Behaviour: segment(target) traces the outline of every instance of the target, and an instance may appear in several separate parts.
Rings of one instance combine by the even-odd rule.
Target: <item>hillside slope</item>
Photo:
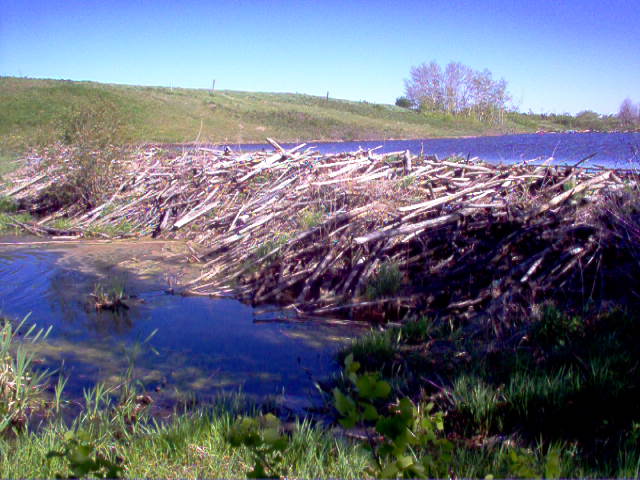
[[[60,136],[65,121],[73,111],[102,102],[112,105],[127,128],[129,139],[134,142],[190,142],[194,141],[239,143],[262,141],[268,136],[284,141],[377,139],[475,135],[531,131],[544,126],[513,115],[501,128],[490,127],[470,119],[460,119],[440,114],[422,114],[395,106],[330,99],[300,94],[257,93],[233,91],[217,91],[212,94],[207,90],[154,87],[130,86],[59,80],[47,80],[0,77],[0,137],[5,150],[53,140]]]

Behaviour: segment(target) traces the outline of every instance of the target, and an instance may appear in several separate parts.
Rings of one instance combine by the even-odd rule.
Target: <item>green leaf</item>
[[[276,429],[280,427],[280,421],[276,416],[271,413],[269,413],[261,417],[261,423],[263,427],[268,428],[274,428]]]
[[[354,400],[349,397],[341,392],[338,388],[334,388],[333,392],[334,398],[334,403],[335,407],[341,415],[345,416],[349,416],[355,412],[355,404]]]
[[[388,397],[390,395],[391,391],[391,387],[389,383],[385,381],[381,380],[376,383],[374,391],[374,397],[383,399]]]
[[[396,478],[399,472],[399,471],[395,463],[391,463],[384,467],[380,473],[380,478]]]
[[[376,429],[380,434],[393,439],[397,437],[403,432],[406,427],[406,422],[399,416],[396,415],[391,417],[380,417],[376,424]]]
[[[413,403],[410,399],[405,397],[400,400],[398,406],[399,411],[401,416],[405,419],[413,419],[415,415],[415,407]]]
[[[285,436],[281,436],[279,439],[272,443],[272,448],[276,451],[278,451],[283,452],[289,445],[289,439]]]
[[[345,370],[350,373],[354,373],[354,374],[359,370],[360,366],[361,366],[359,362],[355,361],[354,360],[353,354],[349,354],[345,359]]]
[[[413,457],[409,456],[402,456],[398,458],[396,463],[400,471],[401,470],[405,470],[412,466],[414,462],[414,461]]]
[[[257,479],[270,478],[265,471],[263,465],[259,463],[257,463],[252,471],[251,471],[246,474],[247,478],[253,478]]]
[[[339,422],[343,427],[349,429],[349,428],[353,428],[355,426],[356,420],[352,417],[345,417],[347,418],[340,419]]]
[[[363,411],[362,415],[365,420],[370,421],[374,421],[378,419],[379,415],[377,409],[371,404],[362,402],[361,404],[360,404],[363,409]]]
[[[365,374],[356,379],[355,384],[357,390],[360,396],[365,399],[369,400],[374,398],[374,395],[376,380],[375,376],[371,374]]]

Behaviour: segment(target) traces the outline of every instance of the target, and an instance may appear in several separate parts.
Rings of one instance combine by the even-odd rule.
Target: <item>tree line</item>
[[[517,111],[510,103],[512,99],[507,90],[507,82],[503,79],[495,79],[488,69],[476,70],[459,62],[450,62],[444,68],[434,61],[411,67],[409,78],[405,80],[405,95],[397,98],[396,105],[406,108],[411,108],[423,112],[438,112],[447,114],[468,116],[487,123],[503,123],[506,111]],[[640,103],[636,104],[627,97],[621,104],[617,115],[602,115],[586,110],[575,115],[534,114],[530,111],[529,115],[553,120],[570,128],[604,129],[609,130],[621,128],[640,128]]]
[[[504,79],[496,80],[488,69],[475,70],[459,62],[451,62],[443,68],[435,61],[411,67],[410,78],[405,80],[405,96],[397,99],[396,105],[413,108],[421,111],[440,112],[457,115],[465,115],[472,116],[481,121],[496,122],[502,123],[511,98],[507,90],[507,83]]]

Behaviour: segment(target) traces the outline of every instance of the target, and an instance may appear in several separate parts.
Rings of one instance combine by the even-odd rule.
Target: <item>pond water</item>
[[[354,141],[350,142],[314,142],[308,143],[322,153],[336,153],[348,151],[355,151],[359,148],[368,149],[381,146],[378,153],[409,150],[413,153],[436,154],[441,158],[453,155],[477,157],[489,162],[500,163],[514,163],[524,161],[543,161],[552,156],[554,164],[573,164],[590,155],[595,154],[590,160],[584,163],[585,166],[605,166],[611,168],[637,168],[640,161],[640,133],[562,133],[526,134],[461,138],[448,138],[405,140]],[[235,150],[250,151],[274,148],[269,145],[244,145],[231,145]],[[294,147],[295,143],[282,145],[286,148]]]
[[[133,359],[136,376],[167,405],[193,397],[206,402],[221,391],[242,392],[248,396],[261,398],[277,396],[280,402],[292,409],[301,409],[314,403],[314,382],[332,373],[337,368],[334,353],[362,329],[323,322],[292,322],[274,321],[274,314],[260,314],[250,307],[233,300],[167,295],[167,278],[187,278],[198,273],[172,245],[155,242],[138,243],[21,245],[4,242],[0,247],[0,312],[18,320],[29,314],[28,322],[44,328],[53,327],[47,341],[36,347],[45,367],[54,369],[62,367],[63,374],[68,377],[67,394],[78,397],[98,381],[118,382]],[[115,280],[136,296],[129,303],[130,309],[116,313],[96,310],[89,300],[96,284],[108,285]]]

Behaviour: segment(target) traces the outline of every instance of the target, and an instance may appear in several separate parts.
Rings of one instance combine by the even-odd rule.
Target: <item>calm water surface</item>
[[[342,142],[322,142],[309,144],[322,153],[335,153],[358,150],[358,148],[368,149],[382,146],[377,152],[390,152],[408,149],[417,155],[422,151],[426,154],[436,154],[441,158],[452,155],[476,156],[486,161],[497,163],[515,163],[523,161],[543,161],[552,157],[555,164],[573,164],[590,155],[595,154],[584,166],[604,166],[612,168],[636,168],[640,159],[640,133],[576,133],[574,134],[526,134],[465,138],[445,139],[393,140]],[[234,145],[234,150],[253,151],[264,148],[268,150],[273,148],[269,145]],[[297,144],[286,144],[287,148]]]
[[[30,313],[29,321],[46,328],[53,326],[48,341],[37,347],[46,367],[62,369],[69,378],[67,391],[72,395],[78,395],[97,381],[117,382],[131,359],[135,359],[136,376],[168,402],[189,396],[207,399],[222,391],[241,391],[254,397],[277,396],[291,408],[301,408],[312,403],[315,391],[314,381],[330,374],[337,368],[333,357],[337,349],[358,333],[352,328],[316,323],[295,323],[273,322],[273,315],[259,314],[252,308],[233,300],[167,295],[163,278],[167,271],[179,276],[184,265],[163,263],[143,246],[131,247],[124,244],[115,245],[34,247],[24,246],[0,246],[0,311],[19,319]],[[90,305],[89,296],[97,282],[107,284],[114,278],[124,282],[129,292],[136,295],[129,310],[120,313],[98,312]],[[159,264],[162,275],[148,267]],[[146,345],[139,343],[156,331]]]

